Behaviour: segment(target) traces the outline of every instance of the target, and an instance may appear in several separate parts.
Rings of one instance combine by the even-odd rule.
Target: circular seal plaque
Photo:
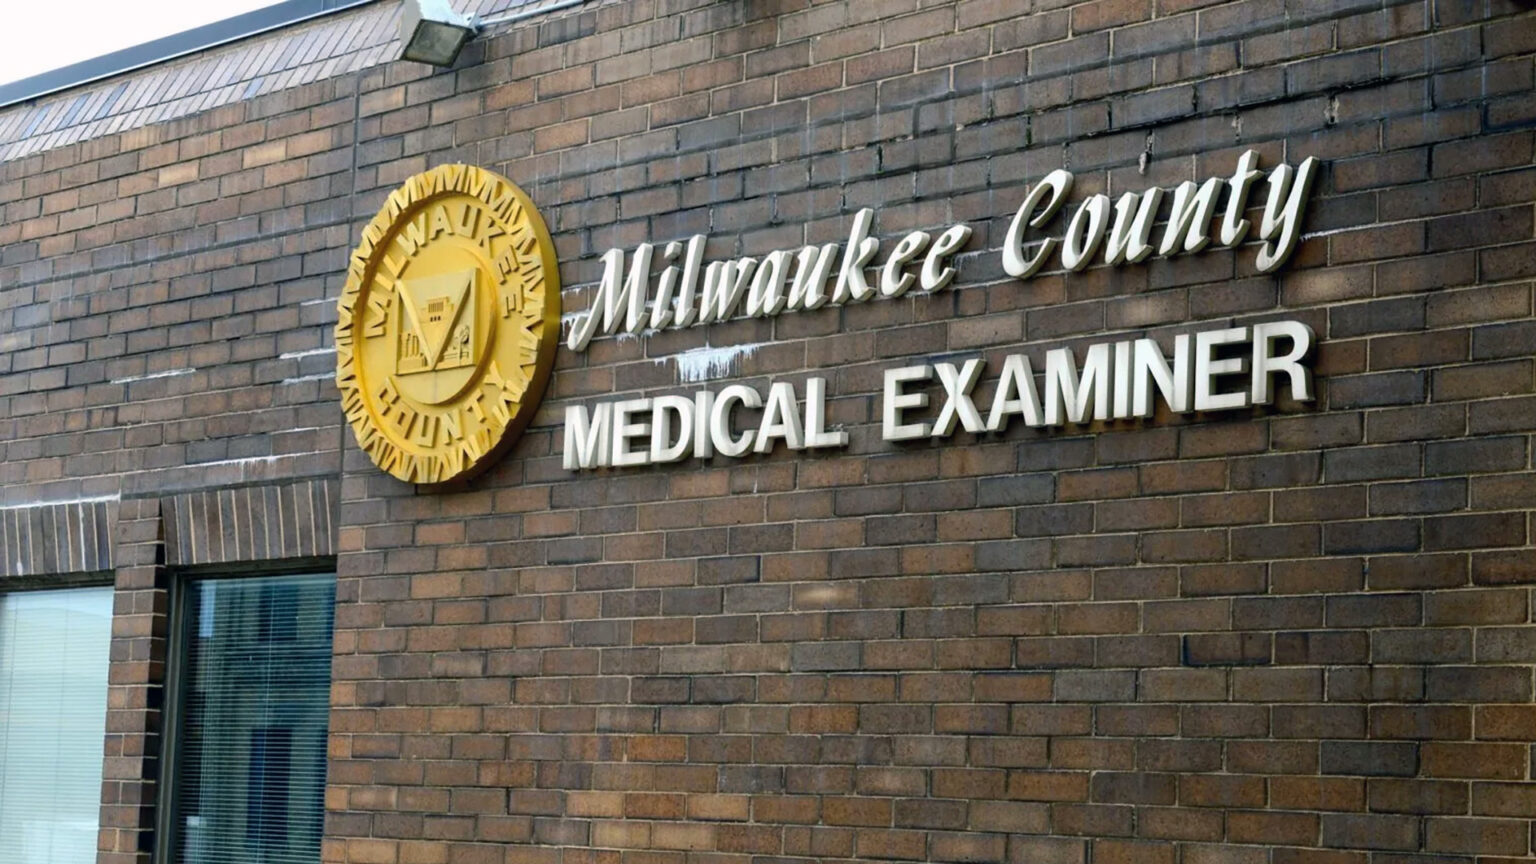
[[[408,483],[438,484],[469,476],[486,467],[517,438],[534,414],[550,374],[560,327],[559,287],[556,256],[544,222],[524,192],[500,175],[468,165],[444,165],[411,177],[393,193],[368,226],[350,260],[336,325],[337,381],[344,410],[360,446],[380,468]]]

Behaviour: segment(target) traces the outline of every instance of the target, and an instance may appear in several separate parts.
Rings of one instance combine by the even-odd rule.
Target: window
[[[318,864],[322,831],[335,580],[332,574],[187,580],[181,595],[176,742],[169,768],[169,845],[165,860],[177,864]]]
[[[0,595],[0,860],[10,864],[91,864],[95,862],[102,779],[113,589],[103,588],[38,591]]]

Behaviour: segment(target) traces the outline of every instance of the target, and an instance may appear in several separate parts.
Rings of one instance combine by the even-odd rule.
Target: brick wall
[[[1360,3],[987,0],[635,0],[597,3],[492,33],[452,73],[392,64],[6,163],[0,191],[0,505],[117,494],[125,499],[117,540],[123,714],[112,747],[154,746],[163,660],[165,548],[182,548],[164,514],[224,487],[339,486],[334,547],[340,572],[325,861],[396,864],[874,860],[1341,864],[1532,857],[1535,495],[1535,14],[1525,2]],[[529,191],[557,238],[568,311],[585,307],[605,249],[708,232],[711,259],[844,240],[853,211],[875,206],[878,237],[964,222],[975,227],[954,292],[563,348],[544,408],[514,451],[466,487],[422,495],[373,468],[343,431],[325,351],[349,246],[390,189],[414,172],[453,160],[497,169]],[[938,357],[1042,355],[1046,348],[1287,316],[1319,334],[1317,402],[1218,418],[1172,418],[901,445],[880,442],[877,397],[883,369]],[[1003,276],[996,250],[1026,185],[1059,166],[1077,173],[1076,198],[1228,173],[1246,148],[1273,163],[1324,160],[1298,253],[1277,276],[1254,276],[1254,247],[1016,282]],[[823,374],[848,450],[577,474],[560,468],[560,423],[566,405],[684,390],[675,354],[749,344],[723,377],[756,385]],[[107,801],[104,861],[147,861],[154,762],[123,758]]]

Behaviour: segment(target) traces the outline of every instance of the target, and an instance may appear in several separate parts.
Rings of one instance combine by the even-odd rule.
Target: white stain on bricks
[[[0,505],[0,511],[9,511],[60,506],[72,506],[113,502],[120,501],[120,494],[105,495],[64,499],[44,500],[13,504]]]
[[[139,381],[181,376],[195,373],[196,368],[179,368],[148,373],[141,375],[113,379],[110,383],[115,385],[132,383]]]
[[[311,356],[335,354],[335,347],[323,347],[319,348],[282,353],[279,355],[279,359],[300,359]]]
[[[697,348],[654,360],[658,365],[671,360],[675,361],[678,372],[679,383],[694,383],[726,377],[735,373],[740,360],[754,355],[763,343],[731,346]]]
[[[288,458],[296,458],[306,454],[290,453],[227,459],[203,462],[189,462],[186,467],[191,468],[204,468],[229,466],[266,465],[275,464],[278,460]]]

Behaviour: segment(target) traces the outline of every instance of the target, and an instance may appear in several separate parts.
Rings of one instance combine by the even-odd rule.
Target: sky
[[[280,0],[68,0],[28,0],[24,2],[5,2],[5,50],[0,51],[0,84],[7,83],[270,5]],[[60,7],[67,10],[61,18]]]

